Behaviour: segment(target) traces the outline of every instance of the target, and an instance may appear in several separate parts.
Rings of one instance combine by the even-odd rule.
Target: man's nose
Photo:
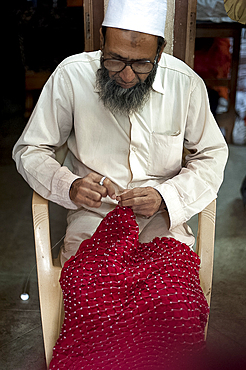
[[[126,83],[129,83],[133,81],[135,77],[135,73],[134,72],[130,66],[126,66],[119,74],[120,78]]]

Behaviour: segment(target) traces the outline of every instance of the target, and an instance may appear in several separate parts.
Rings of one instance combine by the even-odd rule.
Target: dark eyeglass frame
[[[158,59],[159,54],[158,52],[153,63],[149,60],[138,60],[128,61],[124,59],[110,58],[106,58],[105,60],[103,56],[102,59],[102,64],[106,67],[104,68],[108,69],[104,64],[105,61],[110,60],[115,61],[119,61],[124,63],[124,65],[122,69],[117,71],[109,70],[109,71],[113,72],[118,73],[122,72],[126,67],[126,66],[130,66],[134,73],[137,74],[146,74],[151,72],[156,64]],[[148,72],[138,72],[134,70],[134,63],[148,63],[152,65],[152,67],[150,71]]]

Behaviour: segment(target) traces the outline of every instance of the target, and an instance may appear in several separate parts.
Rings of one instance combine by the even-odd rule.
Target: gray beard
[[[157,69],[157,64],[155,65],[150,73],[144,82],[139,81],[136,85],[132,87],[127,89],[122,87],[117,84],[115,80],[110,78],[108,71],[101,63],[101,68],[97,70],[96,79],[96,86],[98,90],[100,100],[103,102],[104,106],[108,109],[113,113],[118,113],[124,115],[129,115],[135,112],[141,111],[143,107],[148,100],[150,95],[151,88],[155,78]]]

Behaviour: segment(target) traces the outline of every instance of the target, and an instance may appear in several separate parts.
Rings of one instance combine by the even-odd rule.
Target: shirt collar
[[[156,74],[152,87],[152,89],[159,93],[163,94],[165,93],[164,90],[162,83],[161,72],[161,68],[158,66]]]

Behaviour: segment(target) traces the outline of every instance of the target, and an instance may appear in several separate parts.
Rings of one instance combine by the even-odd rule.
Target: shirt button
[[[136,152],[137,150],[137,148],[133,146],[132,148],[131,148],[133,152]]]

